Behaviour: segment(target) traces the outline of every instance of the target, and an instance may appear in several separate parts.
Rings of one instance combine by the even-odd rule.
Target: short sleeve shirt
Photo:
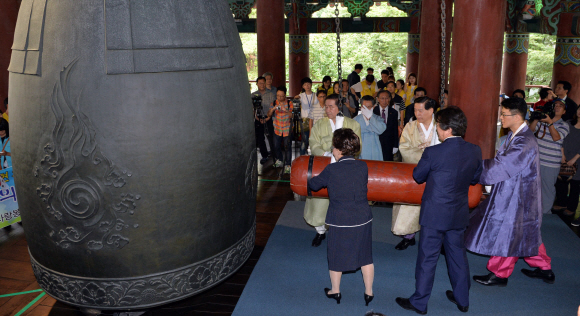
[[[272,119],[273,121],[274,131],[276,135],[285,137],[290,135],[290,131],[292,115],[292,111],[293,107],[292,102],[287,102],[287,104],[281,107],[289,107],[289,111],[285,112],[275,110]],[[278,103],[278,101],[275,101],[276,106]]]
[[[548,125],[540,121],[536,126],[535,133],[539,148],[540,156],[540,165],[543,166],[553,168],[560,168],[562,156],[561,148],[565,138],[569,133],[570,125],[566,123],[561,119],[560,119],[552,124],[560,135],[561,139],[557,141],[553,141]]]
[[[304,92],[302,92],[301,94],[300,92],[301,110],[301,117],[306,119],[309,115],[310,109],[314,107],[315,106],[319,106],[319,102],[316,96],[316,93],[313,92],[309,95]]]

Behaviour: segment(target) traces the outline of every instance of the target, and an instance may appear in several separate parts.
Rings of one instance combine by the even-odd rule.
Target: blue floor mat
[[[234,310],[233,316],[258,315],[361,315],[371,310],[390,316],[401,315],[416,315],[416,313],[404,310],[395,303],[395,297],[409,297],[414,291],[414,274],[417,251],[417,245],[400,252],[393,248],[401,240],[390,232],[392,209],[385,206],[373,207],[373,257],[375,266],[374,299],[367,308],[363,300],[364,287],[360,271],[343,275],[341,283],[342,300],[340,305],[324,296],[323,288],[330,287],[326,253],[326,240],[317,248],[310,245],[316,231],[307,225],[302,218],[304,202],[289,201],[286,206]],[[544,215],[542,235],[557,281],[552,285],[524,276],[519,269],[528,267],[524,260],[519,260],[507,286],[503,288],[485,286],[471,282],[469,315],[576,315],[580,302],[580,239],[555,215]],[[428,315],[461,315],[460,311],[445,297],[445,291],[451,289],[444,256],[440,256],[433,289],[428,308]],[[468,253],[468,259],[472,276],[487,274],[486,264],[489,257]]]

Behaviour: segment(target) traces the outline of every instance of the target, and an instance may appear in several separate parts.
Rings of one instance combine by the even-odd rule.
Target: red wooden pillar
[[[441,56],[442,52],[441,47],[441,0],[423,0],[421,10],[421,24],[420,28],[421,40],[418,67],[418,85],[426,89],[429,97],[438,100],[440,92],[441,78]],[[444,0],[446,4],[446,68],[449,64],[449,46],[451,33],[453,0]]]
[[[420,43],[419,24],[419,17],[411,17],[411,28],[408,34],[408,44],[406,66],[406,70],[405,81],[410,73],[418,74],[419,58]]]
[[[289,24],[290,28],[289,33],[289,96],[295,96],[301,92],[301,87],[300,83],[303,78],[309,76],[309,35],[307,31],[307,18],[299,18],[297,24],[292,14],[288,16],[290,21]]]
[[[10,62],[11,54],[11,48],[13,43],[14,33],[18,12],[20,5],[20,1],[16,0],[1,0],[0,3],[0,109],[4,110],[4,100],[8,95],[8,72],[7,70]]]
[[[501,92],[511,96],[514,90],[519,89],[525,89],[528,56],[529,38],[529,33],[505,33],[505,46],[503,58],[503,62],[501,86]]]
[[[484,159],[494,157],[501,74],[503,39],[505,24],[506,1],[474,0],[455,0],[455,16],[453,24],[453,47],[449,88],[449,104],[458,106],[464,110],[468,120],[468,127],[465,139],[481,147]]]
[[[257,0],[257,19],[256,23],[258,47],[258,73],[261,75],[266,72],[271,72],[273,75],[273,86],[285,85],[286,78],[285,75],[285,33],[284,0]]]
[[[573,23],[574,13],[563,13],[560,14],[560,21],[558,25],[557,39],[554,62],[552,80],[552,86],[554,89],[558,81],[567,81],[571,83],[572,88],[567,95],[576,102],[580,102],[580,30],[578,26],[579,22]]]

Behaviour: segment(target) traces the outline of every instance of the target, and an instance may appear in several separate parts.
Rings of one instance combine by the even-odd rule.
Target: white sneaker
[[[285,169],[284,173],[286,174],[290,174],[291,170],[291,166],[287,165],[286,167],[285,165]]]
[[[274,162],[274,167],[277,168],[282,167],[283,165],[283,164],[280,160],[276,160],[275,164]]]

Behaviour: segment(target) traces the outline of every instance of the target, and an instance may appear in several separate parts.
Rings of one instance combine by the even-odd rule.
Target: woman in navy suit
[[[327,186],[330,200],[325,224],[329,226],[327,255],[332,289],[325,288],[325,292],[328,298],[335,299],[339,305],[341,299],[340,286],[342,272],[361,269],[365,286],[364,298],[367,305],[374,298],[372,288],[374,276],[374,267],[372,257],[372,215],[367,198],[368,168],[365,162],[354,159],[354,154],[360,150],[360,138],[350,129],[338,129],[334,132],[332,142],[333,146],[332,153],[337,162],[329,165],[317,176],[307,181],[310,188],[313,192]]]

